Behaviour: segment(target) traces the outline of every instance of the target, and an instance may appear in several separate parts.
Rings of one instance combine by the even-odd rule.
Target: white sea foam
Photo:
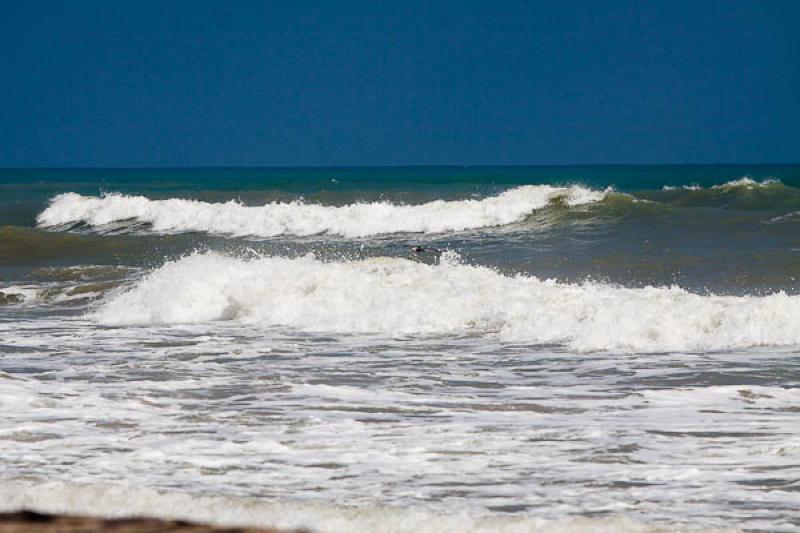
[[[9,286],[0,288],[0,301],[6,300],[19,303],[29,303],[35,301],[40,291],[37,288],[28,286]]]
[[[0,305],[14,305],[33,306],[43,304],[62,304],[79,303],[88,299],[93,299],[98,297],[108,290],[114,287],[114,284],[106,282],[92,283],[85,284],[72,282],[62,283],[51,282],[40,285],[9,286],[0,288]]]
[[[358,203],[341,206],[329,206],[300,202],[283,203],[277,202],[261,206],[245,206],[237,202],[213,203],[184,199],[153,200],[142,196],[111,194],[100,197],[87,197],[72,192],[55,196],[49,205],[37,218],[37,222],[44,227],[83,223],[93,226],[101,226],[123,221],[147,223],[157,232],[203,232],[239,236],[272,236],[287,235],[304,236],[320,234],[335,235],[353,238],[404,232],[439,233],[505,225],[521,221],[533,212],[558,199],[571,206],[601,201],[609,191],[597,191],[578,186],[556,187],[545,185],[529,185],[508,190],[498,195],[479,200],[437,201],[416,205],[402,205],[385,202]]]
[[[390,336],[489,335],[504,341],[561,344],[579,351],[617,350],[646,352],[711,350],[800,344],[800,297],[780,293],[759,297],[701,296],[676,287],[625,288],[596,283],[564,284],[528,276],[507,277],[487,268],[459,264],[451,260],[434,266],[402,259],[382,258],[326,264],[309,256],[300,259],[272,258],[245,260],[207,252],[168,263],[136,283],[129,291],[109,297],[93,316],[104,325],[142,325],[187,324],[229,319],[259,326],[282,326],[310,332],[377,334]]]
[[[697,184],[692,184],[688,185],[684,185],[680,187],[665,185],[662,188],[663,191],[672,191],[680,189],[692,191],[702,190],[701,186]]]
[[[339,531],[625,531],[659,523],[668,531],[706,530],[733,525],[755,531],[795,531],[800,435],[796,417],[800,393],[787,381],[758,386],[762,376],[785,375],[795,350],[755,350],[748,353],[595,355],[579,357],[550,347],[502,346],[483,338],[401,340],[285,334],[226,322],[173,327],[97,328],[84,318],[0,322],[5,372],[0,378],[0,509],[23,508],[114,516],[141,514],[237,524],[305,526],[320,533]],[[242,361],[233,356],[240,352],[254,355]]]
[[[151,516],[199,521],[228,526],[268,526],[284,528],[308,528],[319,533],[355,532],[398,533],[413,531],[419,533],[448,533],[491,532],[495,533],[576,532],[614,533],[619,532],[664,532],[674,530],[668,527],[649,525],[620,516],[603,518],[576,517],[559,520],[548,520],[524,516],[483,516],[464,513],[444,514],[423,509],[368,506],[341,506],[329,504],[272,501],[249,498],[204,497],[181,493],[166,493],[145,489],[132,489],[106,484],[80,485],[54,482],[41,484],[12,482],[0,485],[0,511],[30,508],[46,512],[82,513],[97,516]],[[735,531],[729,529],[713,531]]]
[[[786,214],[774,217],[767,221],[769,223],[778,223],[797,222],[800,218],[800,211],[795,211]]]
[[[709,189],[733,189],[742,188],[747,189],[764,188],[781,184],[780,180],[774,179],[766,179],[762,181],[758,181],[745,175],[744,177],[729,181],[722,184],[712,185]],[[689,185],[675,186],[666,185],[662,186],[662,191],[673,191],[677,190],[696,191],[705,190],[702,186],[694,183]]]
[[[743,188],[749,189],[756,188],[762,188],[780,184],[781,182],[775,179],[766,179],[760,182],[749,177],[745,176],[745,177],[730,181],[720,185],[715,185],[710,188],[715,189],[720,189]]]

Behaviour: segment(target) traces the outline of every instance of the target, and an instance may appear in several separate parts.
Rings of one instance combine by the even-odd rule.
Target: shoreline
[[[230,527],[183,520],[175,520],[136,516],[124,518],[107,518],[56,513],[46,513],[29,510],[21,510],[14,512],[0,513],[0,533],[95,533],[111,531],[118,533],[152,533],[161,532],[184,533],[312,533],[306,529],[296,529],[290,530],[265,527]]]

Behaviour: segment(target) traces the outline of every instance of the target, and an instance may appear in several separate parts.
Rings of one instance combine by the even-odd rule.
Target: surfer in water
[[[420,254],[442,254],[443,250],[438,249],[434,248],[429,248],[418,245],[410,246],[411,253],[419,255]]]

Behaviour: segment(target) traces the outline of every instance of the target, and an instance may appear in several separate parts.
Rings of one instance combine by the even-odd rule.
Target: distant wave
[[[742,188],[746,189],[761,188],[766,188],[774,186],[782,186],[782,184],[779,180],[773,179],[766,179],[760,182],[746,176],[744,177],[724,183],[724,184],[711,186],[715,189],[727,189]]]
[[[774,179],[766,179],[762,181],[758,181],[746,176],[717,185],[712,185],[709,189],[725,190],[740,189],[760,189],[784,185],[778,180]],[[697,184],[690,184],[688,185],[676,186],[664,185],[662,188],[663,191],[673,191],[677,190],[696,191],[704,190],[704,188]]]
[[[639,191],[634,194],[616,193],[612,187],[602,190],[575,185],[562,187],[546,185],[528,185],[510,189],[497,195],[481,199],[437,200],[419,204],[404,204],[387,202],[357,202],[338,206],[298,201],[249,206],[233,200],[219,203],[179,198],[159,200],[115,193],[97,197],[66,193],[55,196],[37,218],[38,227],[53,230],[88,229],[102,234],[149,233],[201,233],[238,237],[312,236],[317,235],[356,238],[406,233],[439,234],[504,226],[523,222],[530,216],[546,208],[589,206],[598,216],[607,210],[617,215],[620,208],[629,209],[645,215],[661,208],[720,208],[728,210],[761,210],[786,213],[800,210],[800,189],[787,186],[776,180],[758,181],[745,177],[721,184],[704,187],[698,185],[664,186],[660,189]],[[570,216],[570,210],[555,212]]]
[[[651,201],[681,207],[695,207],[722,208],[728,210],[749,210],[784,211],[800,209],[800,189],[788,186],[776,179],[766,179],[760,182],[747,176],[720,184],[703,187],[697,184],[675,186],[667,185],[656,191],[641,191],[636,195]]]
[[[760,297],[700,296],[675,287],[632,289],[596,283],[566,284],[525,276],[508,277],[486,268],[459,264],[452,257],[435,266],[402,259],[383,258],[325,264],[311,257],[297,259],[267,258],[244,260],[212,253],[192,255],[165,265],[139,281],[127,292],[109,295],[92,317],[104,325],[158,325],[230,320],[261,326],[283,326],[310,332],[386,335],[390,336],[493,335],[504,341],[563,345],[578,351],[622,350],[635,352],[696,351],[800,344],[800,298],[781,293]]]
[[[111,194],[100,197],[87,197],[72,192],[56,196],[36,220],[41,227],[61,227],[82,224],[97,227],[123,222],[149,225],[149,230],[157,232],[205,232],[225,235],[270,237],[283,235],[306,236],[323,234],[353,238],[396,233],[440,233],[506,225],[521,221],[533,212],[555,201],[571,206],[599,202],[610,191],[597,191],[578,186],[556,187],[545,185],[531,185],[511,189],[498,195],[479,200],[435,201],[417,205],[404,205],[385,202],[357,203],[341,206],[310,204],[298,201],[287,203],[276,202],[261,206],[246,206],[234,201],[213,203],[184,199],[153,200],[142,196]]]

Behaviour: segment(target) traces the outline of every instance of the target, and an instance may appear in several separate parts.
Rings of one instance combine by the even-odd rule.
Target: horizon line
[[[727,166],[800,166],[800,161],[796,162],[729,162],[707,163],[559,163],[537,164],[382,164],[326,165],[189,165],[183,166],[175,165],[133,166],[113,165],[105,166],[101,165],[51,166],[10,166],[0,165],[0,171],[13,170],[189,170],[193,169],[200,170],[218,169],[223,170],[267,170],[336,169],[346,170],[365,169],[382,169],[447,168],[452,169],[459,168],[472,169],[489,168],[563,168],[586,167],[694,167]]]

